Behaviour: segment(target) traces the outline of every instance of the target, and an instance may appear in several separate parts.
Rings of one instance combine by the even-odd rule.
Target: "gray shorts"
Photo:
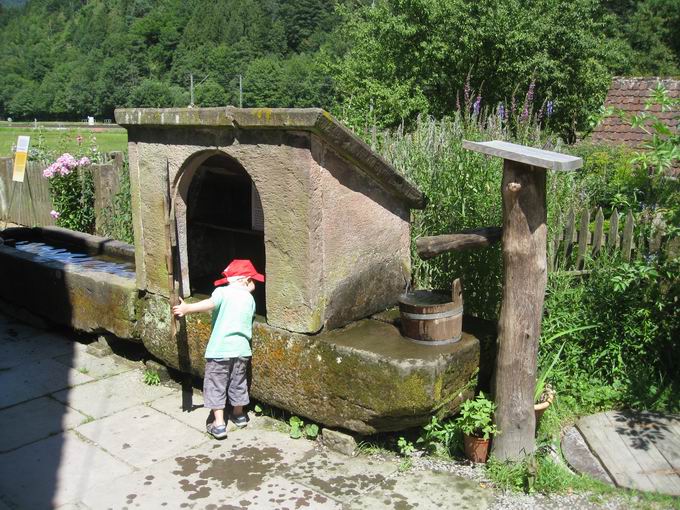
[[[240,406],[249,404],[247,381],[247,369],[250,358],[246,357],[218,359],[206,359],[203,391],[204,407],[208,409],[225,409],[227,401],[233,406]]]

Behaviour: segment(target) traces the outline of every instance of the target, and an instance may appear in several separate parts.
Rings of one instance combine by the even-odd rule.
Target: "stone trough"
[[[453,413],[476,385],[482,347],[491,345],[496,337],[492,326],[466,317],[461,341],[446,345],[423,345],[402,337],[395,314],[384,312],[394,306],[410,280],[410,209],[424,207],[424,196],[358,138],[321,109],[241,109],[229,108],[116,111],[116,121],[128,130],[135,247],[62,229],[7,229],[1,236],[19,241],[18,246],[0,246],[0,270],[2,299],[53,321],[84,331],[105,332],[143,344],[153,355],[170,366],[201,377],[204,364],[203,355],[210,331],[210,315],[195,314],[171,327],[170,303],[178,295],[189,301],[202,299],[212,291],[212,282],[232,258],[249,258],[268,278],[256,293],[257,315],[253,333],[252,396],[321,423],[365,434],[401,429],[425,423],[434,412],[441,416]],[[115,274],[96,264],[86,267],[71,260],[50,259],[21,247],[26,240],[71,247],[87,254],[130,263],[134,252],[134,269]]]

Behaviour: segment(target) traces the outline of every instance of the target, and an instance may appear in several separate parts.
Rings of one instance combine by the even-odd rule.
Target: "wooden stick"
[[[416,243],[418,254],[422,259],[428,259],[449,251],[460,251],[475,248],[487,247],[501,240],[502,232],[502,227],[486,227],[484,228],[466,230],[459,233],[435,236],[431,236],[419,238]]]

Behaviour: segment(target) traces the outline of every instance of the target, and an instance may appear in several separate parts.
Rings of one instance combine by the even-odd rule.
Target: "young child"
[[[256,271],[252,263],[248,260],[234,259],[223,272],[224,278],[214,282],[217,287],[209,298],[193,304],[186,304],[180,297],[180,304],[173,307],[172,311],[178,318],[191,313],[212,311],[212,330],[205,354],[206,361],[204,379],[204,404],[214,417],[214,421],[208,420],[207,431],[218,440],[227,436],[224,414],[227,398],[233,409],[231,419],[238,428],[247,426],[247,418],[243,411],[243,406],[248,405],[249,400],[246,376],[248,363],[252,355],[250,343],[252,335],[252,324],[255,311],[255,303],[251,294],[255,287],[254,281],[264,282],[265,277]]]

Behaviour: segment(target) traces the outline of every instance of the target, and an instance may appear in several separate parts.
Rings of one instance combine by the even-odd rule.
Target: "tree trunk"
[[[501,433],[493,439],[493,455],[502,460],[518,460],[535,450],[535,419],[533,407],[533,397],[536,379],[536,359],[547,277],[546,264],[546,169],[508,160],[505,160],[502,188],[503,210],[503,258],[505,267],[502,305],[500,315],[496,365],[493,387],[497,407],[495,421]]]

